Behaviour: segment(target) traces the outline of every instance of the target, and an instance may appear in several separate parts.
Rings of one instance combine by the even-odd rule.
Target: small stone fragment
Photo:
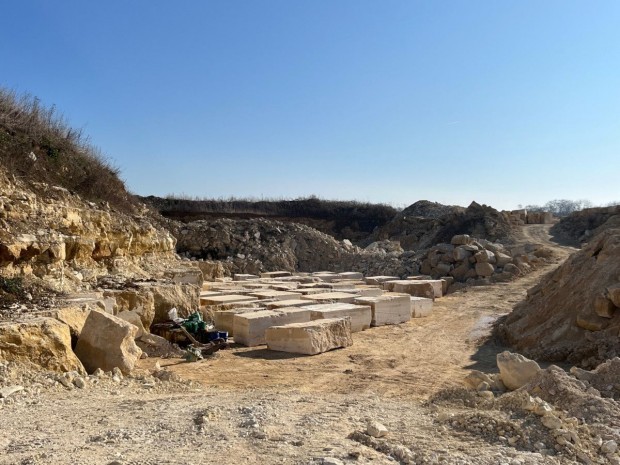
[[[367,429],[367,434],[373,437],[378,438],[386,436],[388,432],[387,428],[382,424],[378,422],[374,421],[368,424]]]

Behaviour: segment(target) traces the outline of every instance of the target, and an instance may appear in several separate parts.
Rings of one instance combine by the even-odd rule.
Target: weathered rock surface
[[[72,351],[70,330],[68,326],[53,318],[35,318],[22,322],[12,322],[0,323],[0,360],[14,361],[26,363],[32,363],[46,369],[63,372],[68,371],[77,371],[84,374],[84,369],[81,362]]]
[[[295,323],[303,323],[311,321],[311,312],[303,308],[291,308],[293,309],[267,310],[237,314],[233,315],[234,338],[235,342],[249,347],[266,344],[265,331],[272,326],[280,326]]]
[[[90,374],[99,368],[105,371],[109,371],[117,367],[125,374],[131,373],[142,352],[135,342],[138,331],[137,327],[121,319],[109,314],[98,311],[92,311],[87,318],[76,347],[75,352]]]
[[[344,318],[322,319],[304,323],[295,323],[282,326],[274,326],[267,329],[265,333],[265,337],[268,348],[272,350],[310,355],[314,355],[338,348],[348,347],[353,344],[351,333],[350,318]]]
[[[405,323],[411,319],[411,296],[407,294],[390,293],[382,296],[374,297],[360,297],[354,300],[357,305],[369,305],[372,310],[372,317],[371,326],[378,326]]]
[[[502,381],[507,388],[512,390],[520,388],[532,380],[541,369],[539,365],[534,361],[526,358],[519,354],[515,354],[507,351],[505,351],[497,355],[497,363]]]
[[[321,304],[304,307],[305,309],[310,310],[312,320],[340,318],[349,318],[350,324],[351,332],[358,332],[370,328],[372,317],[371,307],[368,305],[359,305],[343,303],[334,303],[332,304]]]

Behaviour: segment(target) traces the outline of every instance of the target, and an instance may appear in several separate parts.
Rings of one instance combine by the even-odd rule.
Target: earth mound
[[[544,278],[538,285],[529,290],[527,300],[518,305],[497,328],[501,339],[524,354],[533,358],[552,361],[566,361],[586,367],[593,367],[597,364],[620,354],[620,342],[618,335],[620,328],[620,295],[620,229],[607,229],[597,236],[582,250],[575,253],[562,265]]]

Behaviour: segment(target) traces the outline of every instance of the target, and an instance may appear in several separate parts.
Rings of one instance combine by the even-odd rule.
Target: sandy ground
[[[354,346],[313,357],[293,356],[256,348],[233,347],[197,364],[172,359],[158,361],[165,368],[196,384],[180,390],[174,382],[155,393],[137,380],[124,380],[121,384],[107,383],[69,392],[58,386],[27,392],[0,407],[0,464],[197,464],[217,461],[227,463],[328,463],[333,458],[346,463],[456,463],[486,464],[561,463],[556,459],[495,444],[448,429],[436,421],[437,411],[425,402],[430,396],[450,386],[460,386],[468,370],[496,371],[495,354],[505,349],[488,340],[489,328],[496,318],[508,312],[543,275],[556,267],[573,250],[549,242],[548,226],[524,226],[523,240],[546,244],[557,253],[557,261],[513,282],[472,288],[436,300],[432,316],[400,325],[381,327],[354,334]],[[364,431],[368,420],[381,421],[390,431],[383,447],[368,447],[348,438],[354,431]],[[402,458],[394,449],[405,448],[415,454],[416,460]],[[143,360],[143,368],[153,367],[157,359]]]

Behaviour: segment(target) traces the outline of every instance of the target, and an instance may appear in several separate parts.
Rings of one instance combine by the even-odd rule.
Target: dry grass
[[[63,116],[57,112],[55,106],[45,107],[38,98],[28,95],[19,95],[12,91],[0,88],[0,164],[8,174],[29,182],[42,182],[63,187],[84,198],[93,201],[106,201],[113,207],[126,211],[132,211],[136,204],[136,199],[128,193],[122,180],[119,176],[119,169],[109,162],[97,148],[93,146],[83,132],[70,127]]]

